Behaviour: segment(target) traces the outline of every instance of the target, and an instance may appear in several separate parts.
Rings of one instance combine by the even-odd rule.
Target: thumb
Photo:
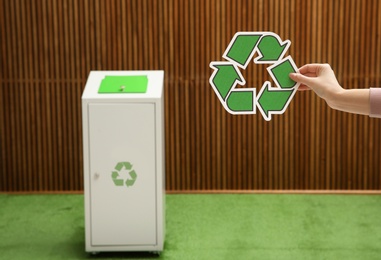
[[[312,84],[314,80],[313,78],[309,77],[307,77],[299,73],[290,73],[289,76],[291,79],[297,82],[307,86],[309,87],[314,84]]]

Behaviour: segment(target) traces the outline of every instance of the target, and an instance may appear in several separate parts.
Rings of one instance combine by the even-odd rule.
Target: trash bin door
[[[156,188],[155,143],[155,107],[153,103],[90,103],[88,108],[90,156],[90,199],[91,229],[91,246],[122,246],[131,245],[140,246],[157,244]]]

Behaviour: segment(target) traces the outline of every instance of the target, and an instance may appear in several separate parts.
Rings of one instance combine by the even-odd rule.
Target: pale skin
[[[329,64],[307,64],[299,68],[299,73],[292,73],[288,76],[293,80],[300,83],[299,90],[313,90],[320,98],[324,99],[329,106],[334,109],[346,112],[365,115],[369,115],[370,109],[369,89],[343,89],[338,82],[334,73]]]

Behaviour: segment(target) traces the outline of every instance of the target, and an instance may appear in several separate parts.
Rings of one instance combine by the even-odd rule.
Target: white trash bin
[[[105,251],[148,251],[160,253],[163,249],[165,233],[165,207],[164,144],[164,110],[163,89],[164,71],[91,71],[88,78],[82,98],[83,136],[85,211],[86,251],[95,253]]]

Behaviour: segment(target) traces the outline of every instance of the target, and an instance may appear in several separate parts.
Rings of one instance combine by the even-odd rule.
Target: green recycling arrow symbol
[[[221,103],[228,112],[232,114],[256,114],[256,106],[259,109],[265,120],[270,121],[272,114],[280,114],[284,113],[295,93],[299,85],[290,79],[288,75],[292,72],[297,72],[297,68],[294,62],[290,56],[283,58],[291,43],[289,40],[282,41],[279,36],[271,32],[238,32],[234,36],[223,55],[227,61],[215,61],[210,63],[210,67],[214,70],[209,81]],[[272,87],[270,82],[266,81],[263,86],[256,97],[256,88],[236,88],[237,84],[243,86],[247,83],[241,73],[239,68],[246,69],[251,60],[256,64],[273,64],[267,69],[276,86]],[[257,58],[252,59],[257,52]]]
[[[137,174],[136,174],[135,170],[132,169],[132,164],[129,162],[118,162],[114,169],[117,171],[112,171],[111,177],[113,181],[115,186],[122,186],[126,185],[128,187],[133,186],[137,178]],[[129,177],[125,182],[124,180],[121,176],[121,171],[123,171],[123,167],[128,173]]]
[[[240,71],[235,64],[233,65],[227,62],[216,62],[215,65],[212,62],[210,66],[215,69],[214,73],[211,78],[211,84],[216,87],[214,88],[218,97],[225,108],[227,110],[232,113],[236,113],[249,112],[255,109],[254,104],[255,93],[256,89],[234,89],[237,84],[245,85],[245,81]]]

